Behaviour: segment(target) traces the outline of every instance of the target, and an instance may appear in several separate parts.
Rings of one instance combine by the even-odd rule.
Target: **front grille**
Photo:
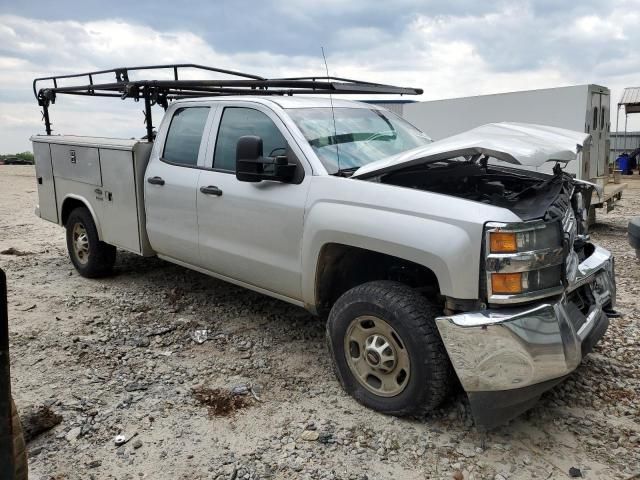
[[[571,195],[573,188],[570,181],[563,179],[563,184],[557,196],[551,205],[549,206],[545,215],[545,221],[552,221],[556,219],[562,219],[568,210],[571,210]]]
[[[564,234],[565,250],[566,254],[565,263],[565,275],[566,279],[569,284],[573,283],[578,273],[578,269],[580,261],[579,257],[574,248],[574,244],[577,238],[578,232],[578,223],[573,210],[570,206],[565,213],[562,220],[562,226]]]
[[[569,241],[569,246],[572,247],[575,240],[577,236],[577,221],[574,212],[572,208],[568,208],[563,217],[562,224],[563,230],[565,234],[565,238]]]

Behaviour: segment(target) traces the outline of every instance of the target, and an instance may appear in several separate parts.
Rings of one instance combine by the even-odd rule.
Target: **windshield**
[[[393,113],[385,110],[362,108],[323,108],[306,108],[288,109],[289,114],[303,134],[329,173],[336,173],[343,170],[355,169],[381,159],[430,143],[431,139],[425,134]]]

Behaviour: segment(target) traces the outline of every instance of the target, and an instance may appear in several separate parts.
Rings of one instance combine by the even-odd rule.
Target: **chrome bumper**
[[[484,310],[436,318],[436,323],[451,361],[463,387],[469,393],[495,392],[521,389],[546,382],[552,385],[552,380],[563,377],[575,369],[583,357],[606,331],[608,320],[602,308],[615,305],[615,287],[614,262],[611,253],[593,244],[593,253],[578,266],[578,274],[574,281],[562,294],[551,301],[545,301],[518,308]]]

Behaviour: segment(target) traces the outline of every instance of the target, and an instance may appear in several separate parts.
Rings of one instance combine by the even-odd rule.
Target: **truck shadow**
[[[140,289],[162,295],[162,305],[156,307],[179,316],[195,317],[195,321],[246,339],[253,337],[254,343],[259,337],[268,338],[272,345],[269,353],[274,365],[273,376],[290,381],[293,377],[298,387],[317,383],[319,375],[337,392],[341,389],[334,375],[331,362],[325,343],[325,320],[312,315],[304,309],[285,302],[173,264],[157,258],[145,258],[119,250],[114,283],[134,292]],[[440,408],[428,414],[415,418],[406,418],[401,421],[415,425],[426,424],[435,429],[462,428],[479,441],[483,438],[475,428],[467,398],[460,384],[456,381],[449,396]],[[550,409],[565,390],[562,383],[544,395],[532,409],[505,425],[482,434],[495,441],[504,440],[518,431],[525,431],[532,427],[531,422]],[[369,412],[365,407],[353,405],[363,410],[362,414]],[[291,358],[297,358],[301,363],[291,362]],[[313,369],[308,369],[304,365],[313,365]]]
[[[320,374],[335,389],[341,389],[335,377],[325,341],[325,319],[312,315],[304,309],[285,302],[156,258],[145,258],[119,250],[114,285],[134,291],[142,289],[159,294],[164,298],[160,308],[180,316],[192,316],[204,326],[213,320],[215,331],[241,332],[248,337],[256,333],[273,341],[271,357],[282,354],[282,360],[274,373],[277,377],[280,369],[283,377],[297,377],[296,382],[303,383],[308,379],[310,384],[318,383],[314,375]],[[448,400],[434,413],[408,421],[429,422],[438,422],[443,419],[453,419],[457,422],[469,425],[470,410],[460,383],[456,381]],[[300,358],[303,364],[293,364],[288,361],[295,357]],[[305,364],[314,364],[314,372],[305,369]]]

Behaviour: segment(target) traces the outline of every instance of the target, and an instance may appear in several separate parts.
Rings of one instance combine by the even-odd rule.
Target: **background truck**
[[[567,172],[573,174],[579,179],[594,182],[605,189],[601,198],[593,197],[592,209],[605,207],[609,212],[621,197],[626,184],[608,184],[610,164],[616,159],[610,159],[610,90],[600,85],[584,85],[504,93],[419,102],[404,102],[396,104],[386,104],[386,108],[395,108],[407,120],[430,135],[436,141],[488,123],[499,122],[524,122],[558,127],[587,133],[592,137],[579,160],[567,165]],[[553,165],[548,164],[532,169],[549,173]]]
[[[233,80],[178,80],[178,66],[171,66],[175,80],[132,80],[137,68],[75,75],[90,80],[74,86],[54,87],[33,89],[43,110],[48,135],[33,135],[39,202],[37,215],[65,227],[69,257],[82,276],[95,277],[109,274],[116,260],[116,247],[140,255],[157,257],[306,308],[314,314],[327,317],[327,339],[338,377],[345,390],[366,406],[393,415],[410,415],[437,407],[458,380],[467,393],[478,425],[489,426],[506,421],[532,405],[541,393],[571,373],[604,333],[616,299],[612,255],[587,239],[586,218],[592,186],[573,179],[557,166],[574,160],[590,135],[561,129],[521,124],[491,124],[436,142],[393,113],[375,106],[334,98],[306,97],[302,94],[367,93],[420,94],[420,90],[329,78],[266,79],[236,72]],[[131,98],[145,102],[147,134],[144,140],[52,135],[48,109],[56,96],[67,93]],[[556,164],[552,176],[502,165],[540,166],[549,160]],[[151,107],[155,101],[167,108],[156,134],[152,126]],[[116,73],[116,82],[100,83],[96,76]]]

